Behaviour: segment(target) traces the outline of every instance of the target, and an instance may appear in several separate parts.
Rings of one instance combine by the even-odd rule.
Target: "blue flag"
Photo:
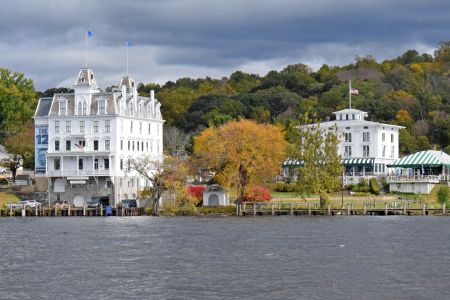
[[[132,42],[131,41],[127,41],[126,43],[126,47],[129,48],[132,46]]]
[[[87,33],[87,37],[90,37],[88,38],[93,37],[94,33],[93,35],[93,32],[88,30]]]

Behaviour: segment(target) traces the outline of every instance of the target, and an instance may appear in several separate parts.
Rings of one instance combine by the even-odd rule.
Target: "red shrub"
[[[188,186],[187,189],[187,193],[190,195],[195,197],[198,201],[202,201],[203,195],[203,191],[207,188],[203,186]]]
[[[256,186],[250,186],[245,193],[243,201],[253,202],[268,201],[272,198],[269,190],[267,187],[260,185]]]

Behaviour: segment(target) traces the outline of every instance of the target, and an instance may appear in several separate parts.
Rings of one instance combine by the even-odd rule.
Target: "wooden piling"
[[[257,212],[256,211],[256,203],[253,203],[253,214],[255,217]]]
[[[310,203],[308,203],[308,215],[311,215],[311,210]]]
[[[366,215],[366,203],[363,203],[363,215]]]
[[[442,205],[442,214],[445,215],[446,213],[446,205],[445,201]]]
[[[274,216],[275,214],[274,208],[274,204],[272,202],[271,207],[271,215]]]
[[[405,204],[403,204],[403,215],[407,215],[407,205]]]
[[[347,215],[350,215],[350,205],[351,204],[347,203]]]
[[[328,216],[332,215],[331,214],[331,204],[328,204],[327,211]]]
[[[388,215],[388,204],[385,202],[384,214],[387,215]]]
[[[86,204],[84,204],[83,207],[83,216],[86,216]]]
[[[293,206],[291,202],[290,204],[290,214],[292,217],[293,213]]]
[[[425,202],[422,206],[422,213],[425,217],[426,213],[426,206]]]

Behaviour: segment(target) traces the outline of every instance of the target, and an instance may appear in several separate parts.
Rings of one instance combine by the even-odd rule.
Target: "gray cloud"
[[[79,68],[84,66],[84,35],[87,28],[94,32],[94,38],[89,41],[89,65],[96,71],[100,84],[104,87],[115,84],[125,72],[125,41],[132,40],[136,45],[130,49],[130,72],[140,82],[175,80],[179,77],[222,77],[237,69],[264,74],[271,69],[278,69],[290,63],[304,62],[317,69],[322,63],[337,65],[352,62],[355,55],[373,54],[378,60],[395,57],[402,54],[405,50],[414,48],[422,52],[432,52],[439,41],[449,39],[450,17],[450,2],[442,0],[419,1],[393,0],[362,1],[350,0],[337,1],[333,0],[312,1],[300,0],[240,0],[217,1],[211,0],[158,0],[154,1],[118,0],[103,1],[83,0],[60,1],[54,0],[26,1],[18,0],[3,3],[0,13],[0,66],[23,72],[35,80],[37,88],[41,90],[60,85],[72,85]]]

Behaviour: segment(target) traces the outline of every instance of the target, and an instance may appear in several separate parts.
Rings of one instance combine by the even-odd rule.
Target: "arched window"
[[[81,115],[82,113],[82,103],[80,102],[78,102],[78,108],[77,112],[78,110],[78,115]]]
[[[84,101],[82,105],[82,114],[85,115],[87,114],[87,105],[85,101]]]

